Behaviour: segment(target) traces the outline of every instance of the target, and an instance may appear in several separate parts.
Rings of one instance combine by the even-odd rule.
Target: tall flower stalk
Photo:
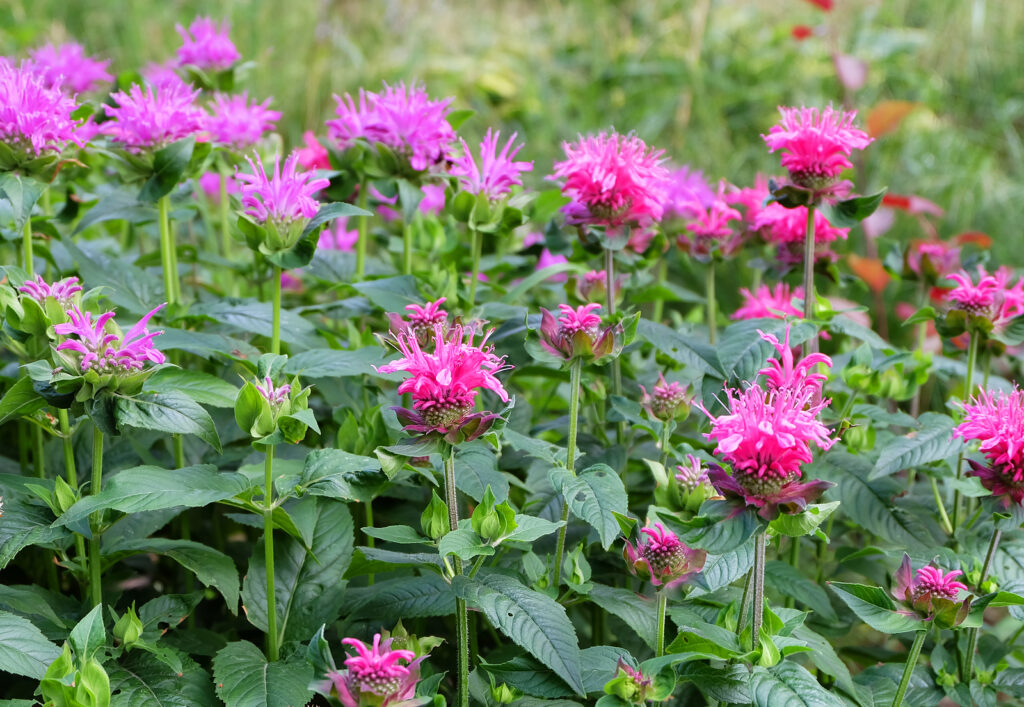
[[[905,697],[913,671],[917,664],[928,630],[920,630],[915,633],[914,640],[905,662],[904,670],[892,703],[892,707],[900,707]]]
[[[566,469],[575,477],[575,463],[578,423],[581,372],[583,362],[582,358],[577,358],[570,364],[570,387],[569,422],[566,457]],[[563,525],[558,532],[555,555],[555,562],[552,586],[557,589],[560,585],[561,575],[564,558],[565,542],[567,530],[569,509],[567,500],[563,498],[561,517]]]
[[[273,463],[274,449],[273,445],[266,445],[264,475],[265,492],[263,514],[264,527],[265,575],[267,602],[267,657],[270,662],[279,660],[279,651],[276,610],[274,548],[273,530],[274,526],[273,515],[274,506],[273,499]]]
[[[469,636],[468,613],[465,599],[456,597],[456,619],[458,687],[458,697],[457,704],[461,707],[469,707]],[[457,493],[455,478],[455,446],[450,446],[444,456],[444,471],[446,502],[449,520],[449,532],[455,532],[458,528],[458,516]],[[463,563],[460,557],[454,556],[455,575],[460,575],[464,573]]]
[[[356,254],[355,277],[356,281],[361,281],[365,276],[365,267],[367,251],[367,241],[369,237],[368,228],[368,216],[363,214],[358,217],[357,223],[358,237],[356,244]],[[368,203],[368,182],[363,182],[359,188],[358,200],[357,205],[365,211]]]
[[[91,604],[94,606],[101,605],[103,596],[102,587],[102,571],[99,527],[101,511],[97,511],[90,515],[91,536],[88,545],[89,583]],[[90,494],[94,496],[100,493],[102,485],[104,435],[98,426],[94,426],[92,445],[92,460]]]

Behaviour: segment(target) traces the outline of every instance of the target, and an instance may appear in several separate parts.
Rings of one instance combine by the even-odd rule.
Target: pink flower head
[[[439,328],[443,332],[447,332],[448,322],[448,313],[441,308],[447,298],[443,297],[433,302],[427,302],[423,305],[409,304],[404,308],[408,313],[404,319],[399,313],[388,313],[392,332],[409,331],[414,335],[421,347],[427,346]]]
[[[298,148],[297,150],[299,165],[306,170],[329,169],[330,165],[329,160],[329,154],[327,150],[317,139],[315,135],[312,131],[307,131],[303,133],[304,147]]]
[[[699,458],[691,454],[686,454],[687,466],[676,465],[676,470],[675,479],[684,490],[688,492],[692,492],[704,485],[710,483],[709,474],[708,470]]]
[[[52,88],[60,87],[73,93],[83,93],[96,89],[100,84],[112,81],[112,77],[107,71],[110,60],[97,60],[86,55],[83,46],[74,42],[57,45],[49,44],[33,50],[30,54],[31,60],[37,71],[41,73],[46,84]]]
[[[641,539],[635,546],[627,540],[624,549],[624,557],[631,573],[644,578],[648,578],[653,586],[675,587],[689,579],[703,568],[707,555],[705,551],[692,549],[683,544],[673,532],[668,530],[660,523],[640,529]]]
[[[972,461],[970,475],[979,477],[983,486],[999,498],[1005,508],[1011,504],[1024,505],[1024,391],[1016,387],[1011,393],[981,390],[962,406],[966,417],[955,429],[953,435],[966,441],[977,440],[981,442],[979,449],[986,458],[987,466]]]
[[[577,297],[581,300],[589,302],[606,301],[606,286],[607,274],[605,270],[591,270],[581,276],[577,276],[575,280]],[[618,275],[613,282],[615,300],[620,302],[622,288],[625,281],[623,275]]]
[[[642,404],[652,417],[665,422],[675,419],[681,414],[685,417],[689,411],[689,404],[693,398],[687,387],[676,381],[670,383],[666,381],[663,374],[659,372],[657,381],[651,394],[642,386],[643,395]]]
[[[345,671],[331,670],[326,675],[344,707],[362,707],[369,704],[389,707],[413,698],[419,677],[421,658],[416,659],[414,651],[391,648],[393,638],[381,639],[381,634],[375,634],[372,646],[368,646],[355,638],[344,638],[342,643],[355,649],[357,655],[348,655],[345,660]]]
[[[273,174],[268,177],[258,153],[254,164],[250,157],[246,158],[252,173],[236,172],[235,179],[241,183],[242,203],[246,214],[259,223],[271,223],[280,227],[286,227],[296,222],[313,218],[317,213],[319,205],[314,195],[329,185],[329,180],[315,177],[314,173],[297,171],[298,156],[293,152],[286,160],[282,169],[279,157],[275,157]]]
[[[249,102],[247,92],[235,95],[215,93],[209,105],[211,113],[205,120],[205,130],[209,132],[213,141],[218,144],[228,146],[237,151],[243,151],[255,145],[266,132],[272,131],[282,114],[268,108],[271,102],[269,98],[261,103],[255,101]]]
[[[437,184],[423,184],[421,188],[423,196],[418,206],[418,210],[422,213],[427,214],[438,214],[444,210],[446,202],[445,186]]]
[[[291,391],[291,385],[286,383],[276,387],[275,386],[270,376],[266,376],[261,384],[260,382],[254,382],[254,386],[264,399],[274,408],[279,407],[289,399]]]
[[[686,166],[671,170],[668,176],[664,214],[666,218],[692,219],[698,217],[702,210],[710,208],[715,200],[715,193],[710,187],[700,171],[691,169]]]
[[[803,287],[790,288],[787,284],[780,282],[773,286],[763,284],[758,287],[756,294],[745,288],[741,288],[740,292],[744,300],[742,306],[733,313],[731,318],[737,320],[744,320],[765,318],[782,319],[789,317],[803,317],[803,312],[792,304],[794,298],[802,300],[803,296]]]
[[[110,120],[103,124],[103,131],[127,150],[134,153],[158,149],[203,130],[207,115],[194,102],[199,92],[184,83],[166,83],[142,87],[134,83],[127,93],[122,91],[111,95],[117,106],[103,105]]]
[[[303,289],[303,283],[300,277],[298,277],[285,270],[281,271],[281,285],[284,290],[295,292],[301,292]]]
[[[952,274],[959,266],[960,260],[960,249],[956,244],[935,239],[911,241],[907,253],[907,264],[910,270],[920,277],[939,278]]]
[[[148,63],[141,71],[141,75],[146,83],[157,88],[175,87],[179,90],[193,90],[192,86],[178,74],[173,61],[161,63]]]
[[[239,183],[234,179],[222,177],[218,172],[204,172],[197,180],[200,188],[207,198],[215,204],[219,204],[221,196],[221,183],[224,181],[225,190],[228,195],[235,195],[240,193]]]
[[[327,122],[328,135],[343,148],[351,146],[356,139],[363,139],[372,144],[383,144],[408,161],[414,171],[424,171],[446,160],[449,154],[450,145],[455,139],[455,132],[446,119],[453,99],[431,100],[423,86],[415,85],[407,88],[403,82],[391,87],[387,83],[380,94],[360,90],[358,105],[348,93],[343,98],[335,96],[337,118]]]
[[[398,393],[411,393],[414,411],[395,409],[407,431],[443,435],[450,441],[458,439],[461,433],[467,440],[477,437],[489,428],[497,416],[486,414],[482,416],[471,414],[480,389],[493,391],[503,402],[508,402],[508,394],[495,375],[511,368],[503,358],[493,354],[493,347],[487,345],[489,331],[478,344],[474,343],[474,333],[460,325],[454,325],[445,333],[440,325],[435,328],[433,352],[424,351],[411,330],[392,332],[396,345],[403,357],[378,369],[382,373],[404,372],[410,376],[399,385]]]
[[[767,177],[760,173],[755,176],[754,184],[749,187],[734,187],[727,197],[728,202],[734,206],[738,206],[742,210],[744,225],[750,231],[757,231],[755,223],[765,205],[766,200],[771,196]]]
[[[480,146],[480,161],[479,166],[464,139],[459,139],[462,149],[462,154],[454,159],[448,173],[458,177],[463,190],[475,195],[484,194],[488,199],[495,201],[506,195],[513,186],[522,185],[521,173],[533,170],[533,162],[515,161],[515,157],[521,149],[522,145],[513,147],[516,136],[514,132],[499,153],[498,149],[499,131],[488,130]]]
[[[967,272],[962,272],[949,274],[946,279],[956,282],[957,286],[946,294],[946,299],[956,308],[967,312],[973,315],[982,316],[990,319],[994,317],[997,311],[1001,292],[997,278],[984,273],[979,279],[979,283],[975,284]]]
[[[790,389],[802,393],[806,388],[819,395],[828,376],[824,374],[814,372],[818,364],[822,364],[828,368],[833,364],[829,356],[819,353],[812,353],[795,363],[793,350],[789,345],[790,328],[787,324],[784,342],[780,342],[775,336],[758,330],[759,335],[776,349],[779,357],[767,359],[766,367],[759,371],[759,375],[764,376],[766,385],[769,390]]]
[[[662,166],[663,151],[650,150],[638,136],[602,133],[596,136],[580,137],[576,143],[562,143],[567,159],[555,163],[551,178],[562,181],[562,193],[572,199],[563,209],[569,223],[579,225],[593,225],[613,227],[630,226],[647,226],[662,219],[669,180],[668,170]]]
[[[968,590],[967,585],[955,580],[963,573],[959,570],[954,570],[947,573],[934,566],[924,566],[914,573],[909,556],[905,554],[900,567],[894,575],[895,584],[891,592],[895,599],[910,606],[917,615],[932,619],[939,612],[948,607],[952,608],[955,619],[949,623],[956,625],[961,623],[966,617],[970,607],[970,601],[957,602],[959,594]]]
[[[853,149],[864,149],[874,140],[853,125],[857,112],[836,111],[830,106],[821,111],[816,108],[779,108],[782,118],[781,123],[772,127],[768,135],[761,135],[771,151],[784,151],[781,161],[783,168],[788,170],[794,183],[816,192],[820,192],[834,186],[842,170],[853,166],[849,159]]]
[[[622,348],[624,331],[621,323],[601,329],[602,321],[601,317],[593,312],[601,308],[600,304],[592,303],[575,308],[567,304],[559,304],[560,315],[556,318],[550,311],[541,308],[542,318],[540,328],[540,346],[553,356],[565,361],[580,357],[588,361],[599,362],[609,357],[617,355]]]
[[[26,281],[17,291],[27,295],[42,305],[48,297],[53,297],[61,307],[67,309],[71,307],[75,295],[83,290],[77,277],[69,277],[49,285],[41,276],[37,274],[34,278]]]
[[[543,248],[538,258],[536,266],[536,270],[543,270],[549,267],[563,264],[568,262],[568,258],[564,255],[554,254],[546,248]],[[555,282],[565,282],[569,279],[567,273],[562,272],[551,275],[547,280]]]
[[[774,202],[761,209],[753,223],[753,228],[763,234],[764,239],[778,247],[780,260],[786,263],[802,262],[802,250],[806,235],[807,214],[806,207],[786,208]],[[815,231],[816,259],[835,259],[835,254],[829,249],[829,244],[838,239],[846,239],[850,229],[837,228],[832,226],[820,210],[815,210],[814,217]]]
[[[225,21],[219,26],[210,17],[196,17],[187,30],[181,25],[176,25],[176,29],[184,42],[177,52],[179,66],[194,66],[204,71],[222,71],[229,68],[240,59],[240,55],[228,35],[230,25]]]
[[[356,245],[359,235],[358,229],[348,229],[348,217],[337,218],[321,232],[318,241],[318,248],[346,252],[350,252]]]
[[[27,62],[18,67],[6,61],[0,61],[0,141],[6,144],[17,155],[25,157],[35,157],[47,152],[61,152],[69,142],[81,146],[83,141],[75,134],[79,127],[71,117],[77,106],[74,100],[61,92],[59,86],[52,86]]]
[[[56,347],[58,351],[70,350],[81,354],[80,373],[94,371],[100,374],[117,374],[134,372],[143,369],[146,362],[161,364],[166,360],[164,354],[154,347],[152,339],[163,332],[150,332],[147,327],[149,319],[166,305],[162,304],[149,312],[125,334],[107,331],[106,324],[114,318],[113,311],[102,313],[94,323],[90,312],[83,313],[76,305],[67,311],[69,322],[55,325],[54,330],[57,335],[67,338]]]
[[[726,199],[726,183],[722,181],[717,193],[708,207],[697,207],[693,218],[686,226],[686,230],[678,235],[678,245],[682,250],[696,256],[707,257],[717,250],[726,255],[734,254],[741,241],[738,233],[728,224],[732,221],[740,221],[742,217],[741,213],[729,205]]]

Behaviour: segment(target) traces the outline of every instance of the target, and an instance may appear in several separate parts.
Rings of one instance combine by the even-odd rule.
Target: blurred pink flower
[[[147,362],[158,364],[165,363],[165,355],[153,346],[153,338],[163,331],[150,332],[147,327],[149,320],[166,305],[161,304],[149,312],[125,334],[108,332],[105,325],[116,315],[113,311],[104,312],[93,322],[91,312],[83,312],[75,305],[66,312],[70,322],[54,325],[54,332],[61,337],[75,337],[65,339],[55,348],[59,351],[73,351],[82,355],[79,363],[81,372],[94,371],[100,374],[117,374],[141,370]]]
[[[960,248],[954,243],[933,239],[926,240],[912,240],[908,246],[907,255],[907,264],[911,271],[920,277],[924,276],[934,279],[941,279],[955,271],[960,266]]]
[[[990,275],[982,266],[978,266],[978,284],[974,283],[970,275],[965,271],[947,275],[947,279],[955,281],[958,286],[945,292],[945,299],[953,308],[962,310],[972,315],[985,317],[992,322],[996,331],[1002,331],[1013,319],[1024,314],[1024,278],[1018,278],[1015,284],[1009,284],[1013,274],[1009,268],[1001,267]]]
[[[210,134],[213,141],[221,145],[228,146],[237,151],[244,151],[255,145],[266,132],[272,131],[282,114],[269,108],[272,99],[267,99],[260,104],[255,101],[249,102],[247,92],[234,95],[215,93],[209,104],[210,114],[205,120],[205,128]]]
[[[999,498],[1004,506],[1024,504],[1024,391],[1016,388],[1010,393],[981,390],[963,404],[964,419],[953,432],[954,437],[981,442],[979,449],[986,458],[988,466],[971,461],[971,470],[967,474],[979,477],[983,486]]]
[[[688,219],[697,217],[700,211],[711,207],[715,199],[715,194],[699,170],[691,170],[687,165],[671,170],[668,175],[664,213],[664,218],[675,218]]]
[[[777,246],[779,259],[785,263],[795,263],[802,262],[803,256],[802,250],[806,234],[807,218],[806,206],[789,209],[773,202],[762,208],[753,225],[763,236],[766,241]],[[832,226],[820,210],[815,210],[814,214],[816,259],[833,259],[837,258],[828,245],[838,239],[846,239],[850,229],[837,228]]]
[[[301,292],[304,286],[302,281],[300,278],[293,275],[287,270],[283,270],[281,274],[281,283],[282,289],[294,292]]]
[[[153,63],[147,64],[141,71],[144,82],[157,88],[173,87],[183,91],[186,90],[192,91],[193,87],[178,74],[174,62],[167,62],[163,63]]]
[[[835,110],[830,106],[821,111],[816,108],[779,108],[782,118],[781,123],[770,128],[769,135],[761,135],[771,151],[783,151],[781,166],[788,170],[794,184],[820,193],[834,186],[841,172],[852,165],[849,158],[854,149],[864,149],[874,140],[854,125],[856,112],[849,113]]]
[[[682,412],[689,413],[689,403],[694,399],[688,388],[676,381],[670,383],[666,381],[663,374],[659,371],[658,380],[649,394],[644,386],[640,386],[643,396],[641,403],[652,417],[664,422],[675,419]]]
[[[462,149],[461,155],[453,158],[449,173],[458,178],[462,189],[474,195],[484,194],[491,201],[497,200],[506,195],[513,186],[522,185],[521,173],[533,170],[533,162],[515,161],[515,157],[522,148],[522,144],[513,147],[516,136],[514,132],[499,153],[498,142],[501,132],[488,129],[480,147],[480,160],[478,164],[465,140],[459,139]]]
[[[686,225],[685,231],[678,234],[677,241],[680,249],[694,256],[705,258],[717,251],[725,255],[734,254],[741,242],[742,235],[729,225],[731,221],[738,221],[743,218],[739,211],[729,206],[726,197],[727,182],[719,183],[719,189],[708,207],[697,206],[693,219]]]
[[[741,288],[740,293],[744,299],[743,305],[732,314],[732,319],[741,320],[765,318],[782,319],[789,317],[802,317],[803,312],[792,304],[794,298],[802,301],[803,295],[802,287],[791,288],[786,284],[781,282],[771,286],[764,284],[760,285],[754,294],[748,288]]]
[[[673,587],[685,582],[702,570],[708,554],[703,550],[692,549],[682,543],[674,533],[668,530],[660,523],[655,523],[653,527],[640,528],[641,538],[636,546],[626,540],[623,554],[630,572],[644,579],[648,579],[653,586]]]
[[[568,262],[567,256],[561,255],[553,254],[546,248],[541,251],[535,269],[540,270],[557,265],[563,264]],[[568,274],[564,272],[559,272],[548,277],[549,281],[562,283],[568,281]]]
[[[562,143],[567,159],[555,163],[551,179],[562,182],[562,193],[572,199],[563,209],[569,224],[617,227],[627,225],[644,227],[662,218],[669,182],[669,171],[662,165],[664,151],[650,150],[638,136],[601,133],[596,136],[580,137],[576,143]]]
[[[315,135],[312,131],[305,131],[303,135],[304,147],[299,148],[295,151],[298,155],[299,164],[304,170],[330,169],[329,154],[327,150],[317,139]]]
[[[184,42],[177,52],[179,66],[194,66],[204,71],[222,71],[229,68],[240,59],[240,55],[228,35],[230,25],[225,21],[219,26],[210,17],[199,17],[194,19],[187,30],[181,25],[176,25],[176,29]]]
[[[314,195],[329,184],[328,180],[315,178],[314,173],[297,171],[297,155],[293,153],[286,160],[282,169],[279,157],[275,157],[274,170],[270,177],[266,173],[260,157],[256,154],[256,163],[246,157],[252,173],[236,172],[235,179],[241,184],[242,202],[246,214],[259,223],[272,222],[276,225],[286,226],[300,220],[314,218],[320,206]]]
[[[113,77],[107,71],[110,60],[98,60],[86,55],[82,45],[72,42],[59,45],[48,44],[30,51],[31,62],[50,88],[59,87],[74,93],[84,93],[98,88],[100,84],[112,81]]]
[[[53,297],[61,306],[67,309],[71,306],[74,296],[82,291],[77,277],[71,277],[49,284],[38,274],[33,278],[25,281],[23,285],[18,288],[19,292],[27,295],[42,305],[48,297]]]
[[[60,152],[69,142],[80,146],[84,143],[77,133],[79,126],[71,115],[77,108],[75,101],[60,91],[59,87],[49,86],[41,75],[27,62],[17,66],[5,61],[0,61],[0,141],[6,144],[19,157],[38,156],[46,152]]]
[[[420,187],[424,195],[418,206],[420,212],[426,214],[439,214],[444,210],[446,202],[446,198],[445,194],[446,190],[444,185],[432,184],[424,184]]]
[[[219,204],[220,200],[220,188],[223,177],[219,173],[210,171],[202,174],[198,179],[198,184],[205,195],[213,204]],[[240,185],[234,178],[226,178],[226,192],[230,195],[240,194]]]
[[[750,231],[756,231],[759,227],[755,225],[761,212],[765,207],[765,203],[770,194],[767,176],[758,173],[752,186],[743,188],[733,187],[733,191],[727,196],[727,200],[730,205],[741,207],[745,227]]]
[[[604,302],[606,298],[606,288],[607,272],[603,270],[591,270],[575,278],[576,286],[576,293],[579,299],[588,302]],[[621,292],[625,279],[621,274],[615,277],[614,285],[616,302],[621,299]]]
[[[358,241],[359,235],[358,229],[348,229],[348,217],[341,217],[328,224],[320,234],[318,241],[318,248],[346,252],[352,251]]]
[[[186,85],[169,83],[157,86],[149,85],[144,88],[134,83],[127,93],[122,91],[110,95],[116,105],[103,105],[110,120],[102,124],[103,132],[130,152],[141,152],[145,150],[158,150],[176,141],[200,132],[204,126],[206,115],[194,102],[199,92]]]

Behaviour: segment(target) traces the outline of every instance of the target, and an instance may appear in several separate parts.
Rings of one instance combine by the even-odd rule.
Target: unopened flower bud
[[[438,495],[436,491],[432,491],[432,499],[424,511],[421,516],[421,528],[424,534],[432,540],[437,541],[449,531],[449,523],[447,507],[444,502]]]

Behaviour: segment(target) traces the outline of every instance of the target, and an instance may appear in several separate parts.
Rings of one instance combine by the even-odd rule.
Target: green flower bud
[[[136,613],[134,603],[129,608],[127,612],[120,617],[115,624],[113,630],[114,635],[124,646],[128,647],[134,644],[140,638],[143,628],[142,622]]]
[[[421,516],[421,527],[423,534],[436,542],[449,531],[449,526],[448,511],[444,502],[438,495],[436,491],[432,491],[432,499],[424,511]]]
[[[473,530],[485,541],[494,544],[511,533],[517,526],[514,509],[506,502],[495,506],[495,498],[489,485],[481,501],[472,514],[471,522]]]

